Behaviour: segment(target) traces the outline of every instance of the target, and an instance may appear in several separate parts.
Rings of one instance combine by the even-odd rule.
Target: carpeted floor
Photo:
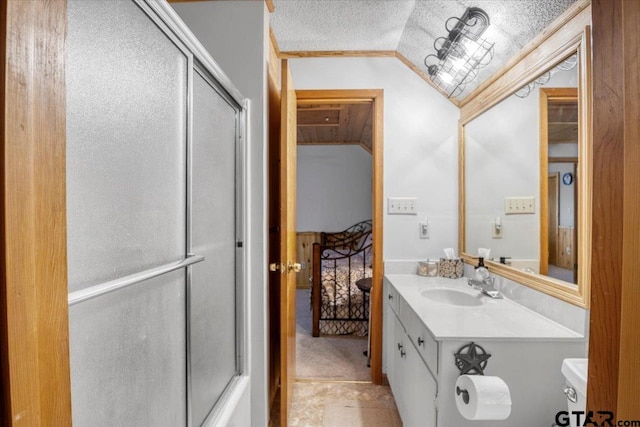
[[[370,381],[370,369],[367,365],[367,357],[363,352],[367,350],[367,337],[347,336],[328,336],[312,337],[311,332],[312,328],[308,289],[297,289],[296,312],[297,319],[296,378],[306,380],[359,381]]]

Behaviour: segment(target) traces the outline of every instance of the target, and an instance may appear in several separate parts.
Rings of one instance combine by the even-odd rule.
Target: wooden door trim
[[[547,202],[548,212],[551,212],[551,208],[553,207],[555,219],[555,229],[551,229],[548,226],[547,233],[548,237],[551,231],[555,236],[555,242],[554,257],[552,261],[551,257],[551,251],[548,250],[547,262],[541,264],[546,266],[546,271],[541,270],[541,274],[548,274],[548,265],[550,264],[557,265],[558,256],[559,222],[559,194],[560,189],[559,185],[560,179],[560,173],[558,172],[548,173],[548,187],[547,185],[548,192],[547,194],[555,194],[555,199],[553,205]],[[550,200],[549,196],[546,200]],[[553,193],[552,192],[552,186],[553,184]],[[547,248],[550,246],[547,243]]]
[[[549,257],[548,242],[549,229],[548,214],[548,181],[546,178],[548,174],[549,157],[548,122],[548,110],[549,104],[555,100],[574,100],[578,102],[578,88],[540,88],[539,95],[539,154],[540,178],[540,273],[544,275],[548,275],[548,261]],[[580,149],[584,149],[587,144],[582,144]]]
[[[289,410],[292,405],[293,386],[295,381],[296,345],[296,275],[291,265],[296,262],[296,193],[297,129],[296,125],[297,111],[296,95],[287,59],[283,59],[281,63],[281,92],[280,115],[282,121],[280,132],[281,136],[280,143],[280,215],[279,219],[280,233],[280,270],[281,274],[280,331],[280,356],[281,374],[280,388],[281,408],[280,419],[283,426],[288,425]]]
[[[3,319],[0,332],[2,342],[3,418],[0,423],[9,426],[71,425],[71,418],[66,255],[66,180],[65,53],[66,1],[34,2],[8,0],[0,6],[2,57],[1,85],[2,89],[2,165],[1,190],[2,194],[1,257],[2,269],[0,302]]]
[[[636,361],[640,350],[638,330],[640,323],[640,288],[637,284],[640,280],[640,238],[640,224],[637,219],[640,214],[640,176],[637,171],[640,160],[640,132],[637,118],[640,111],[640,100],[637,95],[640,90],[637,74],[640,63],[640,29],[637,24],[640,19],[640,2],[621,0],[593,0],[593,51],[599,53],[593,57],[593,211],[592,221],[593,236],[591,276],[592,280],[587,398],[587,411],[612,410],[618,420],[632,420],[640,418],[640,364]],[[611,46],[619,47],[612,51]]]
[[[383,264],[383,113],[383,90],[377,89],[369,89],[367,90],[300,90],[296,91],[298,103],[328,104],[343,103],[347,100],[351,102],[371,102],[373,118],[372,123],[372,175],[373,265],[373,282],[371,294],[371,373],[372,381],[376,384],[383,384],[382,363],[382,292]]]

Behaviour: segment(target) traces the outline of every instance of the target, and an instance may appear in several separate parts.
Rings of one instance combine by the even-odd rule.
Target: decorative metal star
[[[482,347],[472,342],[462,347],[461,347],[455,355],[455,363],[462,375],[467,374],[484,375],[484,369],[487,365],[487,361],[491,356]]]

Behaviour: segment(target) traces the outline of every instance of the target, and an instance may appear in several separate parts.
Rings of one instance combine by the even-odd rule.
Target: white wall
[[[297,151],[297,231],[340,231],[360,221],[372,218],[372,155],[359,145],[313,146],[299,145]]]
[[[457,121],[460,113],[456,107],[396,58],[301,58],[289,60],[295,89],[384,89],[384,185],[383,192],[385,200],[384,231],[384,259],[418,260],[441,256],[443,247],[457,247]],[[386,215],[386,201],[387,197],[417,197],[418,216]],[[431,226],[431,238],[421,240],[418,236],[418,223],[427,215]]]
[[[250,100],[249,134],[246,156],[247,167],[246,198],[246,277],[249,295],[246,319],[249,323],[248,354],[250,385],[247,390],[251,398],[240,397],[233,413],[229,418],[229,425],[247,426],[250,418],[251,425],[263,427],[268,424],[267,389],[266,278],[266,183],[267,99],[268,17],[264,1],[257,1],[172,3],[173,7],[245,97]]]

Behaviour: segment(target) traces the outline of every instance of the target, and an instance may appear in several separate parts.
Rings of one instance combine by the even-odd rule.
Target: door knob
[[[280,263],[270,263],[269,266],[269,270],[273,272],[280,270],[282,271],[280,272],[284,272],[284,265]]]
[[[301,267],[302,268],[300,263],[295,263],[289,262],[288,267],[288,271],[292,271],[292,270],[297,273],[301,271]]]

